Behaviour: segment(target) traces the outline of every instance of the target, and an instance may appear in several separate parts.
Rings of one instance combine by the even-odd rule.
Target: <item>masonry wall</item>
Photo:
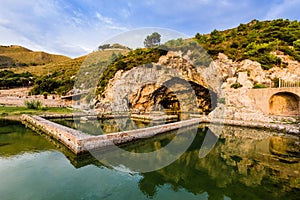
[[[298,97],[298,110],[295,111],[290,113],[292,115],[299,115],[300,113],[300,109],[299,111],[300,105],[300,87],[296,87],[292,88],[275,88],[255,89],[249,89],[248,91],[248,95],[254,102],[256,108],[261,111],[265,114],[272,114],[270,109],[270,100],[273,95],[280,93],[289,93],[294,95]],[[277,113],[273,113],[273,114],[282,115],[280,114],[285,115],[289,113],[285,113],[275,112]],[[287,99],[287,103],[289,100],[290,99]]]

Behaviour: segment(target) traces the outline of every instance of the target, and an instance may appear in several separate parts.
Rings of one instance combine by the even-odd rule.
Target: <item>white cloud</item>
[[[282,18],[295,19],[299,20],[299,15],[300,1],[298,0],[285,0],[281,3],[280,3],[273,5],[267,13],[265,17],[265,19],[271,19]]]
[[[118,25],[113,19],[103,15],[98,12],[93,16],[89,16],[89,13],[60,0],[61,1],[31,0],[25,1],[9,0],[5,0],[1,2],[0,13],[0,44],[10,45],[11,44],[19,44],[35,50],[41,50],[53,53],[65,54],[72,57],[76,57],[87,53],[96,48],[100,43],[102,41],[122,31],[127,30],[126,27]]]
[[[96,49],[98,45],[112,37],[122,32],[136,28],[154,26],[166,27],[176,29],[192,35],[196,34],[196,32],[206,33],[215,29],[226,29],[236,26],[240,23],[246,23],[253,19],[270,19],[279,18],[299,19],[298,9],[300,6],[300,1],[296,0],[275,0],[268,3],[264,1],[254,0],[214,0],[188,0],[184,1],[174,0],[166,0],[134,1],[130,0],[124,1],[104,1],[88,0],[82,1],[50,0],[1,0],[0,13],[0,44],[20,44],[32,49],[65,54],[73,57],[81,55],[92,49]]]
[[[104,24],[109,24],[109,25],[113,24],[113,20],[110,18],[102,16],[99,12],[96,12],[96,16],[100,21],[101,22],[106,23]]]

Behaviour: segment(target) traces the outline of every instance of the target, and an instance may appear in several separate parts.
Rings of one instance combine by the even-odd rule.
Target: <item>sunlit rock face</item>
[[[165,110],[202,113],[209,113],[216,106],[217,92],[212,90],[214,83],[209,85],[206,80],[207,78],[202,75],[206,73],[212,76],[212,73],[207,72],[207,68],[203,69],[203,72],[201,72],[189,62],[175,53],[173,52],[161,57],[158,63],[147,64],[139,66],[125,72],[121,70],[116,73],[113,79],[111,79],[104,93],[105,99],[102,99],[98,105],[98,107],[106,107],[106,111],[125,111],[134,110],[142,112],[159,111],[167,111]]]
[[[224,87],[229,88],[233,84],[238,82],[243,85],[243,88],[252,88],[255,83],[265,84],[268,87],[274,85],[274,79],[279,78],[283,80],[288,81],[294,82],[295,81],[299,81],[300,73],[300,63],[296,61],[290,59],[290,57],[278,51],[279,52],[273,52],[271,53],[282,59],[281,60],[288,65],[284,68],[275,66],[268,70],[263,70],[260,63],[247,59],[239,62],[235,62],[230,59],[225,55],[221,53],[218,55],[218,59],[215,60],[214,63],[220,71],[220,73],[225,83]],[[244,79],[240,76],[245,76]]]

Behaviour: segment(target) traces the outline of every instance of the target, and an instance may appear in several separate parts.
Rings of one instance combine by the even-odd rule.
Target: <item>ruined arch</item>
[[[275,115],[290,116],[299,115],[299,105],[300,100],[299,96],[293,93],[289,92],[280,92],[271,96],[271,97],[269,100],[269,110],[270,114]]]

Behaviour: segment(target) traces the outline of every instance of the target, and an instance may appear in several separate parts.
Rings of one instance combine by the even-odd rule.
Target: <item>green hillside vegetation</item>
[[[104,50],[117,50],[115,49],[122,50],[131,50],[131,49],[127,47],[117,43],[113,44],[105,44],[98,46],[98,49],[99,51]]]
[[[25,87],[32,86],[34,83],[35,76],[32,74],[28,72],[25,72],[18,74],[8,70],[3,70],[5,71],[0,71],[0,88],[6,89],[20,87]]]
[[[55,64],[49,64],[44,66],[40,66],[38,71],[36,67],[28,67],[27,70],[28,71],[39,76],[35,81],[34,87],[30,92],[35,95],[37,94],[52,93],[64,95],[74,87],[74,84],[79,85],[83,82],[86,84],[85,87],[90,88],[93,82],[98,81],[99,77],[99,73],[98,73],[101,68],[100,66],[107,63],[111,58],[113,56],[117,53],[121,55],[126,54],[127,50],[108,50],[104,51],[100,51],[94,52],[86,56],[66,61],[61,63]],[[88,74],[85,72],[91,72]]]
[[[50,63],[56,63],[72,59],[65,56],[50,54],[43,52],[35,52],[20,46],[14,45],[10,45],[12,46],[0,46],[0,69],[3,68],[9,68],[22,67],[31,66],[44,65]]]
[[[261,63],[263,69],[269,69],[276,65],[277,66],[285,67],[286,63],[282,63],[281,59],[270,53],[276,51],[281,51],[295,60],[300,61],[300,23],[297,21],[292,21],[280,19],[270,21],[262,21],[254,20],[247,24],[241,24],[236,28],[223,31],[214,30],[209,34],[201,34],[197,33],[195,37],[199,44],[204,47],[211,56],[215,59],[219,53],[224,53],[231,59],[234,61],[240,61],[246,59],[250,59]]]
[[[274,66],[284,67],[288,64],[272,53],[280,51],[289,56],[296,61],[300,61],[300,23],[297,21],[292,21],[279,19],[271,21],[262,21],[254,20],[247,24],[241,24],[237,27],[232,29],[221,31],[215,30],[208,34],[199,34],[198,32],[194,38],[170,40],[157,48],[146,48],[133,50],[118,44],[108,44],[100,45],[97,51],[85,56],[73,59],[63,56],[49,54],[42,52],[35,52],[20,46],[0,46],[0,87],[4,88],[13,87],[34,86],[31,92],[34,94],[55,93],[63,95],[74,87],[81,89],[88,89],[97,86],[96,93],[104,97],[104,91],[110,79],[112,79],[118,70],[129,70],[139,65],[152,66],[151,63],[157,62],[160,56],[165,55],[169,50],[180,51],[184,54],[189,54],[195,65],[208,66],[211,61],[211,58],[216,59],[219,53],[224,53],[234,61],[241,61],[245,59],[250,59],[259,62],[266,71]],[[12,71],[3,71],[7,69]]]
[[[156,63],[162,55],[166,55],[167,51],[162,49],[156,48],[152,48],[148,49],[147,48],[143,49],[138,49],[131,51],[126,55],[122,55],[115,58],[112,63],[108,65],[98,79],[99,80],[97,88],[96,94],[99,94],[104,97],[104,90],[110,79],[112,79],[117,71],[122,70],[126,71],[138,66],[143,65],[151,65],[151,63]]]

